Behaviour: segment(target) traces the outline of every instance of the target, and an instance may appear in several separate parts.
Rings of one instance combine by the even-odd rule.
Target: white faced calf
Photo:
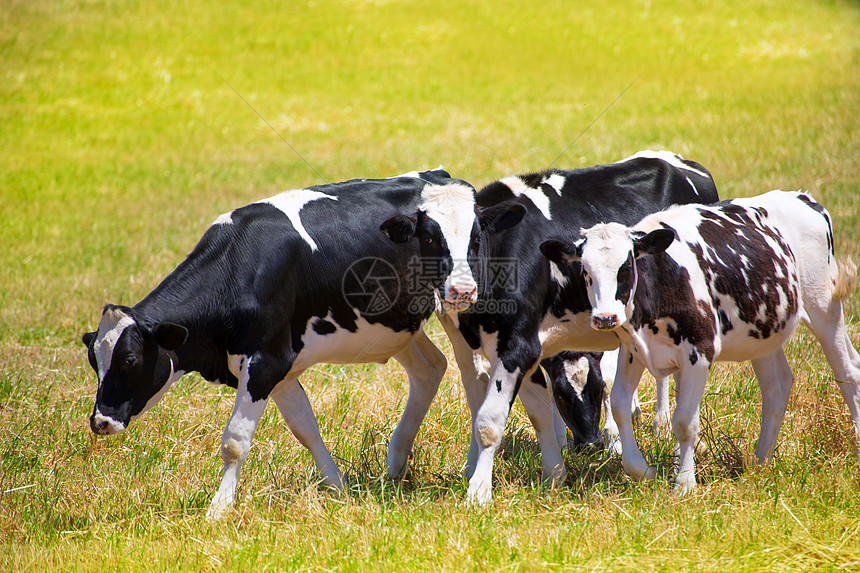
[[[716,361],[751,361],[762,392],[762,414],[760,436],[755,452],[760,464],[772,455],[794,380],[782,348],[802,318],[820,342],[854,422],[855,439],[860,438],[860,357],[846,334],[841,302],[857,286],[856,267],[849,261],[838,268],[834,257],[833,238],[829,213],[806,194],[775,191],[754,198],[729,201],[715,206],[685,205],[649,216],[631,228],[616,224],[601,224],[582,231],[583,238],[575,244],[548,240],[540,249],[553,261],[580,262],[592,308],[592,327],[598,330],[615,330],[622,342],[622,357],[611,394],[612,411],[621,435],[623,468],[636,479],[654,479],[657,468],[649,467],[636,444],[631,425],[631,398],[645,367],[657,377],[675,373],[677,407],[671,419],[680,457],[675,487],[683,494],[695,486],[694,447],[699,429],[699,407],[711,366]]]

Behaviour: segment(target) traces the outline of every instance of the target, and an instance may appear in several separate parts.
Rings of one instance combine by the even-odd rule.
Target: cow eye
[[[137,362],[137,357],[133,354],[129,354],[126,358],[124,365],[125,368],[130,368],[134,366]]]
[[[425,237],[424,240],[426,244],[431,245],[433,244],[433,240],[432,237]]]

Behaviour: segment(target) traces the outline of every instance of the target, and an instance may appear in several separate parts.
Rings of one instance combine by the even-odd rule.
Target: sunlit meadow
[[[833,213],[838,252],[860,258],[860,3],[846,0],[543,2],[403,2],[394,0],[214,3],[210,2],[11,0],[0,3],[0,487],[0,570],[540,570],[857,570],[860,566],[860,484],[847,413],[816,342],[803,327],[787,349],[797,380],[773,465],[759,470],[748,465],[758,431],[759,392],[749,365],[721,365],[714,370],[704,404],[699,489],[682,499],[670,492],[671,441],[650,431],[654,387],[644,381],[640,443],[663,473],[654,484],[631,483],[615,457],[566,454],[569,482],[552,492],[540,486],[539,450],[526,415],[516,406],[496,465],[494,502],[483,510],[466,506],[462,470],[469,437],[469,415],[449,345],[436,321],[429,325],[430,336],[449,356],[448,373],[416,442],[411,479],[398,484],[384,480],[385,447],[405,403],[407,380],[398,365],[315,366],[303,379],[327,443],[347,476],[350,492],[339,497],[319,488],[312,460],[272,408],[265,414],[241,478],[236,512],[220,523],[203,518],[221,475],[218,446],[234,393],[188,375],[150,412],[119,436],[95,438],[87,426],[97,384],[78,339],[95,326],[104,303],[135,304],[176,266],[218,214],[282,190],[359,177],[383,177],[440,165],[478,187],[509,174],[614,161],[642,149],[671,149],[708,167],[723,197],[751,196],[775,188],[808,190]],[[860,307],[856,293],[845,308],[851,337],[860,346]]]

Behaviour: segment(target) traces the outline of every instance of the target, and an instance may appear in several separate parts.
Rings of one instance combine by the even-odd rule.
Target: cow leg
[[[695,365],[683,360],[681,366],[676,376],[676,397],[677,403],[672,419],[673,432],[677,441],[678,463],[678,469],[675,479],[675,491],[683,495],[693,490],[696,484],[695,467],[695,449],[699,428],[699,411],[710,369],[706,360],[699,358]]]
[[[811,304],[804,300],[804,308],[807,312],[808,319],[807,323],[821,345],[827,361],[833,372],[843,398],[847,405],[854,425],[855,453],[860,457],[860,355],[854,347],[846,330],[841,302],[833,300],[827,309],[810,308]]]
[[[224,463],[221,482],[219,488],[214,496],[207,514],[207,519],[219,519],[233,503],[240,469],[247,457],[255,430],[268,402],[268,398],[254,400],[248,389],[249,376],[248,371],[249,360],[244,360],[239,378],[236,398],[231,416],[222,436],[221,449],[221,456]]]
[[[474,428],[477,415],[487,391],[488,379],[488,373],[483,366],[483,358],[468,345],[451,317],[445,313],[436,313],[451,343],[460,374],[468,406],[470,410],[472,428]],[[474,431],[472,431],[467,460],[464,470],[465,478],[470,481],[474,473],[480,448],[476,439]]]
[[[610,394],[611,407],[614,420],[617,426],[621,445],[622,464],[626,472],[636,480],[653,479],[656,475],[656,468],[649,467],[639,449],[634,436],[632,420],[633,412],[633,397],[644,370],[644,365],[632,356],[626,347],[622,346],[619,356],[617,372]]]
[[[603,352],[600,362],[600,368],[607,390],[603,399],[604,419],[603,435],[606,450],[617,455],[621,455],[622,451],[619,430],[612,413],[610,398],[610,394],[615,382],[620,349]]]
[[[476,465],[467,490],[467,499],[468,503],[485,504],[490,502],[492,495],[492,472],[495,453],[501,442],[509,412],[525,374],[530,374],[532,370],[538,366],[539,346],[532,354],[532,359],[523,361],[528,363],[528,368],[515,367],[513,371],[509,371],[502,360],[496,359],[490,372],[490,383],[487,389],[484,401],[479,410],[472,428],[473,438],[478,444],[479,448]]]
[[[302,445],[309,450],[322,477],[323,483],[339,490],[344,490],[343,476],[322,439],[312,407],[303,388],[297,379],[286,379],[277,386],[272,394],[272,398],[289,428]]]
[[[622,449],[618,427],[611,412],[610,394],[618,371],[618,361],[621,353],[620,348],[604,352],[600,362],[601,373],[608,390],[603,402],[604,412],[604,439],[607,451],[620,455],[622,453]],[[641,415],[641,409],[638,394],[638,389],[634,389],[632,397],[631,420],[638,420]]]
[[[655,416],[653,422],[653,430],[655,435],[660,434],[662,429],[668,431],[671,427],[671,415],[669,403],[669,377],[660,377],[655,379],[656,389],[656,401]]]
[[[610,396],[611,390],[614,386],[614,380],[612,386],[608,385],[609,390],[604,397],[603,403],[604,419],[603,436],[606,450],[612,454],[621,455],[622,451],[619,430],[612,412]]]
[[[557,487],[563,483],[566,475],[566,469],[561,454],[561,447],[558,436],[556,420],[561,422],[561,434],[566,441],[565,426],[549,394],[550,390],[532,381],[532,376],[523,382],[518,395],[536,432],[540,445],[541,453],[542,477],[545,482],[552,487]]]
[[[752,365],[758,381],[762,395],[761,425],[758,443],[755,450],[755,454],[759,464],[764,464],[772,455],[783,420],[790,396],[793,383],[793,375],[782,348],[780,348],[768,355],[751,360]]]
[[[556,441],[560,449],[563,450],[566,448],[568,443],[567,438],[567,429],[566,424],[559,412],[554,400],[552,400],[550,394],[550,405],[553,415],[553,427],[556,438]],[[529,412],[528,407],[526,407],[527,414]]]
[[[408,473],[408,460],[417,432],[427,413],[447,368],[447,361],[444,355],[433,343],[422,330],[416,336],[405,349],[393,356],[406,370],[409,381],[409,392],[406,406],[400,421],[389,443],[388,453],[387,472],[390,477],[401,477]]]

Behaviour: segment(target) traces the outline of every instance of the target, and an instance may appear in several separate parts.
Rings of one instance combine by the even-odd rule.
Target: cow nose
[[[611,330],[617,327],[618,323],[618,318],[616,314],[608,313],[598,314],[592,316],[592,325],[595,330]]]
[[[91,429],[95,434],[104,435],[108,434],[108,421],[103,418],[98,419],[97,420],[95,416],[91,416],[90,421]]]
[[[456,284],[449,287],[449,298],[453,300],[453,302],[465,302],[474,303],[477,299],[477,286],[473,284]]]
[[[588,456],[593,456],[603,452],[604,444],[601,438],[599,440],[577,444],[575,448],[577,452],[583,455]]]

